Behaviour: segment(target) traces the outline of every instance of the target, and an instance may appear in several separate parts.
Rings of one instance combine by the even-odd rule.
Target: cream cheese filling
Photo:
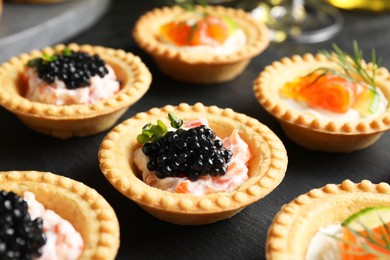
[[[42,247],[43,254],[35,260],[76,260],[80,256],[84,246],[83,240],[81,236],[74,228],[70,222],[64,219],[53,211],[51,210],[45,209],[43,205],[35,199],[35,195],[31,192],[25,191],[23,198],[28,203],[28,211],[32,220],[41,217],[43,220],[43,229],[47,239],[46,244]]]
[[[312,238],[308,247],[306,256],[305,260],[337,260],[341,259],[339,245],[337,239],[331,236],[336,236],[341,234],[341,224],[335,224],[325,227],[321,228]]]
[[[377,89],[379,97],[379,102],[376,111],[372,114],[368,116],[362,117],[356,109],[350,108],[347,112],[342,114],[340,113],[335,113],[324,109],[314,108],[309,107],[306,103],[294,99],[286,98],[282,97],[282,100],[287,107],[301,113],[308,113],[314,115],[319,118],[324,119],[331,121],[342,122],[350,122],[361,119],[369,119],[374,118],[383,113],[387,110],[388,105],[388,101],[381,90],[378,87]]]

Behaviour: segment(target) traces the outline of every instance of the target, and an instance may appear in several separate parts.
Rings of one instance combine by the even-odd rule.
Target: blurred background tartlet
[[[190,83],[209,84],[229,81],[241,74],[253,57],[258,55],[269,45],[269,32],[265,25],[256,21],[247,13],[241,10],[219,6],[198,6],[189,11],[177,6],[155,9],[146,13],[139,18],[133,30],[134,39],[139,46],[153,58],[160,70],[173,79]]]
[[[70,44],[66,45],[58,45],[46,48],[41,51],[36,50],[13,58],[1,65],[0,70],[0,105],[15,114],[22,122],[35,131],[61,138],[68,138],[74,136],[84,136],[94,134],[105,130],[112,126],[126,111],[129,107],[140,99],[149,88],[151,81],[151,75],[148,69],[138,57],[125,51],[97,46]],[[36,101],[26,97],[27,90],[31,87],[26,82],[30,83],[30,79],[23,80],[26,71],[32,66],[38,68],[44,66],[41,64],[57,66],[55,64],[59,59],[56,55],[61,52],[66,53],[83,53],[93,56],[97,54],[106,64],[110,65],[116,76],[116,80],[119,84],[119,90],[111,97],[98,99],[93,104],[88,99],[93,91],[88,86],[82,88],[86,90],[87,101],[83,103],[69,103],[65,101],[78,94],[69,94],[61,105],[40,100]],[[62,81],[53,73],[39,72],[45,78],[55,82],[47,83],[40,79],[34,80],[39,82],[38,89],[34,95],[38,96],[54,89],[57,90],[48,96],[56,99],[71,87],[67,86],[63,87],[64,83],[57,83]],[[70,71],[67,77],[75,77],[74,73]],[[64,55],[64,60],[68,59],[68,54]],[[60,85],[64,88],[58,90]],[[71,89],[72,92],[78,89]],[[69,66],[66,64],[61,67]]]
[[[105,199],[95,190],[79,182],[69,178],[47,172],[29,171],[10,171],[0,173],[0,189],[6,191],[11,191],[23,197],[24,192],[28,191],[34,194],[37,201],[44,205],[45,208],[53,211],[70,222],[77,231],[81,234],[84,244],[80,259],[115,259],[119,245],[119,224],[115,212]]]

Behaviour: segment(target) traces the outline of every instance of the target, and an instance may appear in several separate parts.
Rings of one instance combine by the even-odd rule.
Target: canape
[[[7,229],[2,235],[11,239],[2,241],[7,243],[7,249],[1,253],[12,257],[22,253],[21,248],[26,244],[17,242],[24,239],[35,239],[35,242],[44,240],[43,248],[36,249],[35,253],[42,254],[51,259],[57,259],[58,254],[75,259],[115,259],[119,245],[119,225],[114,211],[105,199],[93,189],[81,183],[65,177],[46,172],[28,171],[11,171],[0,173],[0,180],[1,200],[5,211],[2,210],[3,223]],[[34,225],[24,231],[28,233],[16,240],[12,240],[12,234],[18,234],[13,223],[19,223],[20,215],[24,213],[25,201],[28,205],[28,215],[24,216],[22,221],[38,221],[38,225]],[[14,222],[9,222],[10,215],[6,213],[8,209],[15,218]],[[43,225],[43,238],[36,230]],[[8,241],[15,241],[20,245],[17,247],[13,247]],[[15,252],[6,252],[13,248],[20,248]],[[35,246],[34,244],[26,241],[27,245]],[[8,228],[16,232],[7,232]],[[19,233],[25,230],[18,228]],[[14,211],[10,205],[14,205]],[[38,240],[36,239],[35,235],[38,235]]]
[[[371,252],[390,256],[390,251],[388,246],[389,230],[379,231],[390,224],[390,186],[386,183],[374,184],[366,180],[356,184],[346,179],[340,185],[329,184],[321,188],[312,190],[305,194],[299,196],[295,199],[282,207],[273,220],[268,232],[266,247],[266,259],[370,259],[365,257],[372,257]],[[369,241],[366,232],[373,236],[377,242]],[[387,240],[387,250],[378,248],[382,246],[386,248],[386,238]],[[377,248],[377,244],[382,245]]]
[[[212,223],[231,217],[236,214],[248,205],[257,201],[273,191],[283,179],[287,165],[287,156],[285,148],[277,136],[269,129],[258,121],[243,114],[237,113],[230,109],[223,109],[213,106],[208,107],[198,103],[192,106],[183,103],[177,106],[166,106],[162,108],[154,108],[146,112],[140,113],[118,125],[106,136],[100,146],[99,155],[100,168],[107,179],[116,189],[129,198],[155,217],[168,222],[185,225],[195,225]],[[172,163],[172,170],[166,169],[150,168],[153,155],[143,161],[138,159],[140,147],[144,148],[145,135],[155,140],[156,136],[149,135],[149,130],[158,136],[162,133],[159,127],[165,128],[162,124],[167,125],[167,113],[184,122],[193,122],[201,128],[206,128],[203,123],[199,124],[199,120],[207,121],[207,128],[205,136],[212,136],[216,139],[211,142],[212,148],[209,147],[210,139],[193,143],[185,143],[177,136],[170,135],[192,135],[197,131],[194,126],[186,125],[186,129],[169,130],[165,137],[169,139],[163,147],[171,147],[177,143],[175,147],[181,151],[171,151],[172,158],[177,152],[179,157],[187,157],[180,154],[191,153],[190,158],[200,158],[207,162],[199,164],[204,165],[208,164],[207,160],[215,157],[203,155],[204,150],[220,155],[220,159],[212,159],[209,166],[222,169],[207,170],[203,171],[202,167],[198,168],[199,163],[190,161],[185,162],[178,158],[168,159],[167,163]],[[250,153],[250,160],[238,162],[235,158],[237,151],[228,152],[229,145],[222,145],[220,140],[232,137],[232,133],[239,135],[244,144],[237,147],[244,148],[244,157]],[[215,183],[228,181],[233,178],[241,183],[237,186],[229,185],[222,189]],[[241,165],[242,169],[238,171],[233,170],[233,175],[242,176],[236,178],[229,176],[230,169],[237,165]],[[158,163],[167,161],[163,157],[158,158]],[[204,185],[191,183],[196,181],[208,183]],[[148,153],[146,148],[141,151]],[[178,168],[174,170],[175,164]]]
[[[365,63],[360,56],[361,52],[355,47],[355,56],[351,56],[337,48],[337,54],[321,53],[316,55],[308,54],[301,56],[296,55],[289,58],[285,58],[266,67],[260,74],[254,84],[254,92],[260,104],[271,114],[277,118],[286,134],[291,140],[302,146],[310,149],[331,152],[350,152],[363,149],[375,143],[383,133],[390,128],[390,110],[389,106],[390,92],[389,70],[374,63]]]
[[[67,45],[58,45],[46,48],[41,51],[35,50],[28,54],[24,54],[13,58],[0,66],[0,105],[12,112],[25,124],[32,129],[39,132],[61,138],[68,138],[74,136],[85,136],[101,132],[111,127],[128,108],[145,94],[151,84],[151,75],[148,69],[137,56],[123,51],[97,46],[71,44]]]
[[[197,6],[190,10],[177,6],[152,10],[140,17],[135,26],[133,32],[134,38],[140,47],[152,56],[160,70],[174,79],[185,82],[203,84],[219,83],[231,80],[241,74],[252,58],[260,54],[269,44],[269,34],[266,26],[253,20],[250,15],[242,10],[217,6]]]

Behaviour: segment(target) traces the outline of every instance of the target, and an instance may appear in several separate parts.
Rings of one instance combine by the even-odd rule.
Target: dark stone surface
[[[390,41],[390,13],[382,13],[342,12],[345,22],[343,29],[334,39],[316,44],[271,44],[266,51],[254,59],[244,73],[229,83],[206,86],[191,85],[173,81],[162,74],[156,67],[149,56],[136,45],[131,35],[131,31],[137,18],[146,11],[154,7],[164,5],[164,1],[151,0],[139,1],[114,0],[108,12],[97,24],[81,34],[68,40],[70,42],[85,43],[123,49],[140,56],[153,73],[153,82],[150,89],[142,99],[128,110],[118,123],[141,111],[170,104],[203,102],[204,104],[230,108],[258,119],[273,130],[281,139],[285,145],[289,156],[289,163],[285,179],[273,192],[263,199],[245,209],[233,218],[213,224],[202,226],[178,226],[160,221],[151,216],[130,200],[123,196],[111,186],[100,171],[97,158],[98,149],[101,141],[108,131],[89,137],[60,140],[36,133],[27,128],[12,114],[0,108],[0,117],[2,122],[0,130],[0,170],[34,170],[49,171],[67,176],[82,182],[94,188],[108,200],[116,211],[121,227],[121,245],[117,259],[264,259],[267,230],[273,218],[282,205],[313,188],[321,187],[329,183],[339,183],[346,179],[358,182],[364,179],[368,179],[375,183],[382,182],[390,182],[390,137],[387,132],[376,144],[365,150],[348,154],[337,154],[314,152],[300,147],[287,139],[276,120],[267,113],[257,102],[252,91],[253,80],[265,66],[282,57],[309,52],[316,52],[321,49],[330,49],[333,41],[349,52],[352,48],[352,40],[358,40],[367,57],[371,48],[376,48],[377,54],[383,58],[383,66],[390,68],[390,49],[387,45]]]

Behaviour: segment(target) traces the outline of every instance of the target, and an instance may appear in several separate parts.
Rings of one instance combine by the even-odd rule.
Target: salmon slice
[[[342,232],[343,236],[343,241],[347,241],[341,244],[341,255],[343,260],[375,260],[380,259],[377,255],[371,254],[362,248],[364,244],[364,246],[384,255],[384,259],[390,259],[390,249],[386,249],[378,245],[386,246],[386,242],[383,238],[384,235],[386,240],[390,242],[390,237],[389,233],[384,230],[385,229],[384,225],[375,228],[370,230],[379,236],[372,236],[372,239],[376,241],[374,243],[363,237],[367,237],[367,231],[361,231],[359,232],[362,236],[357,235],[353,233],[347,228],[343,228]],[[390,222],[386,224],[390,227]]]
[[[328,73],[323,75],[318,73],[312,73],[304,77],[298,78],[291,82],[286,83],[281,90],[282,95],[287,97],[306,102],[310,107],[324,109],[336,113],[343,113],[347,112],[354,102],[358,94],[359,84],[355,82],[351,82],[342,77]]]
[[[161,26],[160,31],[167,39],[177,46],[201,46],[199,45],[217,46],[223,44],[229,35],[229,27],[223,19],[219,17],[215,16],[208,15],[203,18],[199,19],[195,24],[190,24],[185,21],[179,21],[181,22],[173,21],[168,23]]]

